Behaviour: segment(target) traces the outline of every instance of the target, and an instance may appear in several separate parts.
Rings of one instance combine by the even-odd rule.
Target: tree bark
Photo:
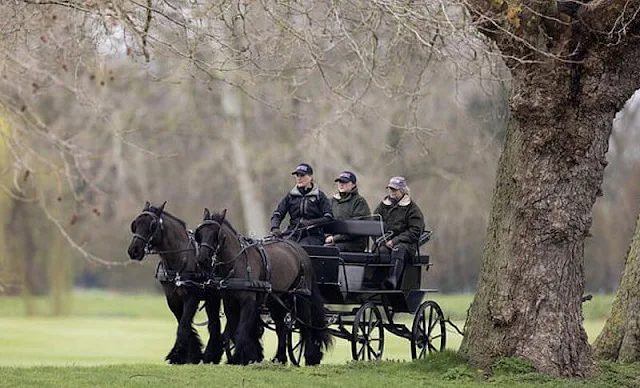
[[[615,45],[586,26],[596,20],[599,27],[615,25],[609,9],[600,12],[600,2],[580,11],[580,21],[573,19],[574,23],[553,24],[546,18],[536,18],[535,14],[567,19],[542,3],[520,10],[518,24],[509,34],[484,31],[497,43],[505,58],[530,58],[527,62],[505,59],[512,76],[511,116],[504,150],[499,163],[496,186],[483,254],[483,262],[476,295],[470,309],[460,350],[474,364],[487,369],[498,356],[521,357],[529,360],[538,371],[558,376],[587,376],[593,371],[592,357],[582,322],[581,300],[584,290],[584,242],[592,222],[591,213],[596,197],[600,195],[606,154],[614,116],[640,84],[640,75],[633,63],[640,51],[631,40],[639,25],[634,19],[629,24],[629,31]],[[494,20],[508,20],[509,9],[476,1],[476,11]],[[547,54],[524,45],[522,41],[533,42]],[[608,2],[607,6],[616,6],[625,2]],[[551,59],[546,55],[551,53],[557,58]],[[639,8],[636,1],[631,8]]]
[[[597,358],[628,363],[640,361],[640,228],[640,216],[636,223],[636,228],[625,261],[624,271],[620,281],[620,285],[615,297],[611,310],[604,327],[594,343],[594,354]]]
[[[243,105],[243,97],[240,91],[234,87],[229,85],[224,85],[223,106],[229,127],[233,158],[239,190],[246,231],[251,235],[262,236],[267,233],[267,219],[263,204],[260,196],[260,192],[251,173],[250,155],[247,151],[247,142],[245,134],[245,123]]]

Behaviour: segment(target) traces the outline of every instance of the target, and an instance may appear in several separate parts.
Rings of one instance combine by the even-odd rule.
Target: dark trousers
[[[387,279],[383,282],[382,287],[386,289],[396,289],[400,288],[402,276],[404,271],[405,263],[411,260],[411,251],[410,245],[403,243],[399,243],[390,250],[391,261],[391,265]],[[380,253],[389,252],[389,248],[383,245],[380,249]]]
[[[385,254],[390,254],[392,263],[397,259],[403,260],[405,263],[410,262],[412,255],[412,251],[410,245],[405,243],[399,243],[392,248],[394,249],[390,249],[384,245],[381,245],[379,249],[380,253]]]

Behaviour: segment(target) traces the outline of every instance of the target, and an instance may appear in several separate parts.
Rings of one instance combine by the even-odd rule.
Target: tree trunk
[[[626,256],[624,269],[619,288],[617,292],[608,318],[603,329],[594,343],[594,354],[598,358],[622,362],[635,362],[640,361],[640,232],[640,216],[636,223],[636,227],[632,241]]]
[[[260,197],[260,191],[256,185],[251,173],[251,169],[250,156],[247,150],[245,132],[245,122],[243,106],[243,97],[240,91],[226,83],[224,87],[223,104],[225,114],[229,127],[233,158],[244,218],[245,227],[248,235],[264,236],[268,230],[266,225],[267,219],[262,201]]]
[[[469,311],[460,351],[474,364],[487,369],[497,357],[521,357],[529,360],[538,371],[561,376],[587,376],[592,370],[592,360],[586,334],[582,326],[581,300],[584,290],[583,250],[591,223],[591,213],[596,197],[600,194],[608,142],[614,116],[640,84],[637,67],[632,64],[640,51],[632,44],[611,45],[601,42],[577,26],[546,46],[557,55],[572,58],[576,63],[549,60],[534,52],[531,57],[541,60],[525,63],[507,60],[512,76],[511,116],[504,150],[499,163],[496,186],[483,254],[483,263],[476,295]],[[504,54],[520,57],[526,51],[514,44],[511,37],[493,37]],[[548,27],[532,19],[534,32]],[[526,15],[520,14],[522,24]],[[554,31],[546,30],[551,37]]]

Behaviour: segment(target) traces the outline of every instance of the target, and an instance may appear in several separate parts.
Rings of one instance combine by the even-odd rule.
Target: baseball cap
[[[353,172],[349,171],[343,171],[335,178],[334,182],[340,182],[344,183],[349,182],[356,184],[356,176]]]
[[[311,175],[313,174],[313,170],[311,166],[306,163],[302,163],[297,166],[291,174],[294,175],[296,174]]]
[[[387,186],[387,188],[392,188],[398,190],[403,190],[407,188],[407,184],[405,178],[401,176],[396,176],[391,178]]]

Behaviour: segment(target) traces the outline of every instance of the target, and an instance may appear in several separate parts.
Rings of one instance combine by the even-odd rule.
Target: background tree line
[[[0,283],[6,293],[38,294],[77,286],[119,289],[154,289],[153,259],[140,266],[126,263],[125,248],[129,240],[128,225],[145,201],[169,201],[168,209],[196,227],[203,207],[228,208],[230,220],[244,233],[262,235],[269,214],[292,183],[289,170],[300,161],[312,162],[320,188],[332,192],[334,174],[345,168],[358,173],[360,190],[373,207],[381,198],[389,175],[405,175],[435,237],[428,248],[434,259],[428,283],[446,292],[473,291],[476,284],[499,153],[503,145],[508,113],[509,78],[502,65],[480,51],[481,55],[461,46],[457,34],[425,28],[417,32],[432,39],[429,47],[406,38],[417,28],[408,16],[400,34],[392,18],[402,10],[368,7],[358,1],[323,10],[342,16],[338,22],[315,26],[321,8],[295,8],[292,3],[265,2],[258,5],[224,2],[208,9],[174,1],[173,9],[158,5],[153,13],[133,2],[115,2],[111,9],[88,2],[69,8],[15,1],[2,8],[2,72],[3,196],[0,200],[3,232]],[[594,222],[584,255],[587,290],[608,293],[616,289],[638,206],[636,115],[632,103],[619,115],[610,144],[603,194],[594,209]],[[370,11],[370,18],[354,19],[350,13]],[[148,13],[153,21],[145,30]]]

